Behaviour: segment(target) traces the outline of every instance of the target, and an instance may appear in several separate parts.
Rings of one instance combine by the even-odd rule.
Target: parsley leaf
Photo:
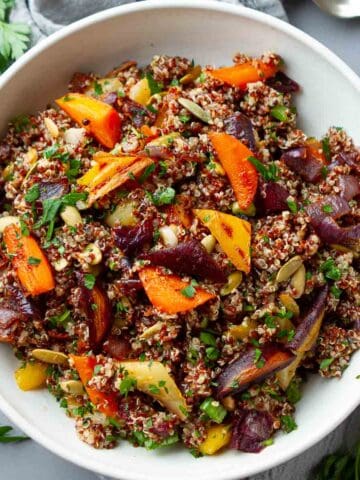
[[[85,274],[84,277],[84,286],[88,289],[90,290],[93,289],[94,286],[96,281],[96,277],[92,274]]]
[[[14,436],[8,435],[13,429],[12,427],[8,426],[0,426],[0,443],[9,443],[26,440],[29,438],[25,436]],[[1,9],[1,5],[0,3],[0,7]]]
[[[16,60],[27,50],[29,42],[30,33],[30,29],[27,25],[20,23],[8,23],[10,11],[14,4],[14,0],[0,0],[0,72],[3,72],[12,62]]]
[[[281,425],[282,429],[287,433],[289,433],[294,430],[297,429],[297,425],[295,421],[291,415],[284,415],[280,417]]]
[[[277,181],[278,177],[278,168],[275,164],[274,162],[270,162],[267,167],[261,162],[253,156],[249,156],[248,160],[258,171],[266,181]]]
[[[147,80],[151,95],[153,95],[161,92],[163,88],[163,85],[155,81],[155,80],[151,74],[152,73],[146,73],[145,77]]]
[[[192,285],[188,285],[180,291],[182,295],[188,298],[193,298],[195,296],[196,292],[195,288]]]
[[[28,264],[31,265],[39,265],[41,263],[41,259],[34,257],[30,256],[28,259]]]
[[[320,364],[320,370],[326,370],[333,362],[334,360],[335,359],[330,357],[330,358],[323,359]]]
[[[119,386],[120,393],[126,397],[127,396],[129,392],[134,390],[137,384],[137,383],[136,379],[132,377],[127,375],[122,380]]]
[[[151,164],[147,166],[139,178],[139,183],[141,184],[145,182],[150,175],[154,172],[155,168],[155,163],[151,163]]]
[[[330,162],[331,160],[331,151],[330,146],[329,137],[324,137],[322,141],[322,147],[323,153],[327,161]]]
[[[37,200],[40,196],[40,191],[39,184],[36,183],[28,190],[24,197],[26,202],[31,203]]]
[[[176,192],[175,191],[172,187],[161,187],[152,194],[148,192],[153,203],[157,206],[168,205],[174,202]]]

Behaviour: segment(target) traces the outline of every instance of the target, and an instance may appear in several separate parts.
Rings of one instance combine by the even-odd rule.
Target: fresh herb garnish
[[[84,277],[84,285],[87,289],[91,290],[93,289],[96,282],[96,277],[92,274],[85,274]]]
[[[28,190],[24,197],[25,201],[29,203],[31,203],[37,200],[40,196],[40,191],[39,184],[36,183]]]
[[[103,94],[103,89],[101,84],[96,80],[95,81],[93,87],[94,87],[94,91],[96,96],[99,96]]]
[[[0,73],[6,70],[11,63],[19,58],[28,48],[30,37],[30,28],[26,25],[22,23],[9,23],[10,12],[15,3],[15,0],[0,0]]]
[[[337,287],[334,285],[332,285],[330,289],[330,291],[335,298],[338,299],[339,299],[342,293],[342,290]]]
[[[284,415],[280,417],[281,425],[282,429],[287,433],[289,433],[294,430],[297,429],[297,425],[295,421],[291,415]]]
[[[65,327],[66,325],[70,320],[71,313],[70,310],[65,309],[61,314],[54,316],[49,317],[48,321],[53,328],[61,327]]]
[[[319,365],[320,370],[325,370],[333,363],[334,359],[335,358],[326,358],[321,361],[320,366]]]
[[[287,204],[289,208],[290,211],[294,214],[298,213],[298,206],[296,202],[296,201],[291,200],[287,200]]]
[[[41,263],[41,259],[34,257],[30,256],[28,259],[28,264],[31,265],[39,265]]]
[[[280,121],[285,123],[289,121],[288,113],[288,109],[286,106],[282,105],[276,105],[271,109],[270,113],[272,117]]]
[[[155,168],[155,163],[151,163],[151,164],[147,166],[139,178],[139,183],[141,184],[145,182],[150,175],[154,172]]]
[[[126,397],[130,391],[133,391],[136,387],[137,383],[136,379],[128,375],[122,379],[120,384],[119,387],[120,393]]]
[[[336,281],[340,279],[341,277],[341,273],[340,268],[336,267],[335,262],[333,258],[328,258],[327,260],[320,265],[320,270],[324,275],[327,280],[332,280]]]
[[[157,206],[168,205],[174,202],[176,192],[175,191],[172,187],[161,187],[153,193],[147,192],[151,199],[153,203]]]
[[[266,181],[277,181],[278,177],[278,168],[275,164],[274,162],[270,162],[267,167],[260,161],[251,155],[248,159],[248,160],[258,171]]]
[[[11,443],[26,440],[29,438],[25,436],[12,436],[8,434],[14,429],[12,427],[8,426],[0,426],[0,443]],[[1,5],[0,3],[0,7],[1,9]]]
[[[215,336],[211,333],[210,332],[202,331],[200,334],[200,341],[206,345],[209,346],[215,347],[216,345],[216,340]]]
[[[208,397],[202,402],[200,406],[200,410],[204,412],[210,419],[219,424],[223,421],[227,414],[227,410],[223,407],[219,401],[215,400],[211,397]]]
[[[290,403],[295,404],[301,399],[301,394],[298,383],[297,382],[293,380],[289,385],[285,392],[287,398]]]
[[[255,348],[254,358],[254,362],[257,368],[262,368],[265,364],[265,360],[266,359],[262,358],[262,352],[259,348]]]
[[[322,141],[322,147],[323,153],[327,161],[330,162],[331,160],[331,151],[330,146],[329,137],[324,137]]]
[[[79,173],[81,166],[81,161],[77,159],[70,159],[68,163],[68,168],[66,171],[66,176],[70,182],[74,182],[77,177]]]
[[[332,213],[333,211],[333,207],[330,205],[323,205],[322,209],[324,213]]]
[[[151,95],[153,95],[161,92],[163,88],[163,85],[155,81],[155,80],[151,74],[150,73],[146,73],[145,77],[147,80]]]

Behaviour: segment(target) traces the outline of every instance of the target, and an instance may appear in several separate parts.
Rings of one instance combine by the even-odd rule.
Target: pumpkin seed
[[[201,240],[201,243],[209,254],[210,253],[214,250],[216,244],[216,240],[214,236],[210,234],[209,234]]]
[[[144,332],[138,337],[141,339],[148,339],[152,337],[156,334],[160,332],[165,322],[161,321],[159,321],[155,323],[155,324],[148,328],[144,330]]]
[[[53,262],[53,266],[55,270],[55,271],[59,272],[65,269],[68,265],[68,261],[64,258],[60,258],[60,259]]]
[[[232,205],[232,212],[234,215],[238,215],[255,216],[256,214],[256,208],[254,204],[252,203],[250,204],[248,208],[244,210],[240,209],[239,205],[237,201],[235,201]]]
[[[96,244],[92,243],[91,243],[86,246],[84,250],[79,254],[80,258],[90,265],[98,265],[102,260],[102,253],[100,249]]]
[[[279,296],[280,301],[286,309],[294,314],[294,316],[299,316],[300,312],[300,311],[299,307],[297,303],[291,295],[287,293],[281,293]]]
[[[248,337],[250,331],[254,329],[257,325],[256,321],[249,318],[247,318],[242,321],[242,323],[238,325],[234,325],[229,328],[228,332],[231,336],[237,340],[243,340]]]
[[[303,294],[305,289],[306,279],[306,270],[303,264],[298,268],[298,269],[292,276],[290,282],[291,287],[293,288],[295,292],[294,294],[294,298],[300,298]]]
[[[298,268],[302,265],[303,261],[300,256],[294,256],[280,268],[276,276],[276,282],[280,283],[286,281],[295,273]]]
[[[51,119],[47,117],[45,118],[44,119],[44,123],[46,128],[48,132],[52,138],[57,139],[59,135],[59,130],[55,122]]]
[[[242,280],[242,274],[240,271],[236,271],[229,275],[227,284],[221,289],[220,294],[221,296],[225,296],[229,294],[233,291],[241,284]]]
[[[77,380],[64,380],[66,381],[61,381],[59,384],[62,390],[67,393],[74,395],[82,395],[84,392],[84,388],[82,382]]]
[[[12,224],[16,224],[18,226],[20,225],[20,221],[19,217],[13,216],[5,216],[0,218],[0,232],[1,234],[4,232],[5,228]]]
[[[180,84],[185,85],[190,83],[194,81],[198,78],[202,71],[202,69],[200,65],[197,65],[190,69],[190,71],[186,74],[179,80]]]
[[[138,220],[134,214],[134,211],[136,207],[135,203],[131,201],[126,201],[117,205],[114,211],[110,214],[106,216],[105,221],[108,226],[113,227],[118,224],[122,226],[135,226],[138,222]]]
[[[180,133],[178,132],[172,132],[172,133],[165,135],[159,137],[151,141],[146,145],[148,146],[169,146],[175,139],[180,137]]]
[[[67,364],[68,360],[68,356],[64,353],[46,349],[40,349],[42,348],[38,349],[34,349],[31,353],[32,356],[38,360],[43,362],[46,363],[52,364],[63,365]]]
[[[213,124],[213,121],[209,113],[204,110],[204,109],[194,102],[188,99],[184,98],[179,98],[178,101],[180,104],[182,106],[187,110],[193,115],[205,123],[209,124]]]
[[[68,226],[75,227],[83,222],[80,214],[76,207],[68,205],[63,209],[65,210],[61,211],[60,215],[63,220]]]
[[[333,244],[330,245],[330,246],[337,251],[344,253],[353,253],[353,254],[356,259],[357,257],[358,259],[359,255],[357,251],[343,245]]]
[[[177,236],[174,231],[170,226],[164,226],[159,228],[159,231],[160,237],[166,247],[176,247],[178,244],[178,240]]]

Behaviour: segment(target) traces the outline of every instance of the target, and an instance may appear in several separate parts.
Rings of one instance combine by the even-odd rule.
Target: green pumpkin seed
[[[198,78],[202,71],[201,67],[200,65],[196,65],[186,74],[179,80],[180,84],[185,85],[190,83],[194,81]]]
[[[303,264],[298,269],[292,276],[290,282],[290,284],[295,291],[294,296],[294,298],[300,298],[303,294],[305,289],[306,279],[306,270]]]
[[[64,353],[46,349],[34,349],[31,353],[32,356],[36,359],[45,363],[61,365],[63,365],[67,364],[68,360],[68,356]]]
[[[300,256],[294,256],[280,268],[276,276],[276,282],[280,283],[281,282],[287,281],[298,269],[301,265],[302,265],[303,261]]]
[[[64,381],[61,381],[59,384],[62,390],[67,393],[74,395],[81,395],[85,392],[82,382],[77,380],[68,380]]]
[[[184,98],[179,98],[178,101],[180,104],[182,106],[187,110],[193,115],[205,123],[209,124],[213,124],[212,118],[211,117],[209,113],[204,110],[204,109],[194,102],[188,99]]]

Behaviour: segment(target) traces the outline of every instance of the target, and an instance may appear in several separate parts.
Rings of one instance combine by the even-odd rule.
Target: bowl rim
[[[43,40],[33,47],[3,73],[0,78],[0,90],[32,60],[58,42],[75,32],[114,17],[118,17],[135,12],[160,9],[176,9],[180,8],[223,12],[257,21],[282,32],[292,37],[314,50],[341,73],[355,88],[360,93],[360,78],[349,66],[327,47],[306,33],[284,21],[259,11],[235,4],[223,3],[213,0],[146,0],[141,2],[121,5],[91,15],[62,28]],[[98,465],[96,458],[89,460],[61,445],[40,431],[5,399],[0,392],[0,408],[4,414],[31,438],[48,450],[64,459],[81,467],[101,475],[118,475],[113,469],[102,464]],[[305,438],[301,444],[295,445],[291,450],[279,454],[267,460],[266,464],[260,463],[256,466],[250,466],[247,475],[254,475],[282,464],[299,455],[317,443],[337,427],[360,404],[360,400],[355,396],[347,409],[342,411],[337,417],[327,424],[318,428],[312,436]],[[230,468],[223,472],[221,477],[217,476],[217,480],[234,480],[239,478],[230,464]],[[127,480],[149,480],[146,473],[141,474],[127,471],[126,476]],[[210,475],[209,480],[215,478]]]

